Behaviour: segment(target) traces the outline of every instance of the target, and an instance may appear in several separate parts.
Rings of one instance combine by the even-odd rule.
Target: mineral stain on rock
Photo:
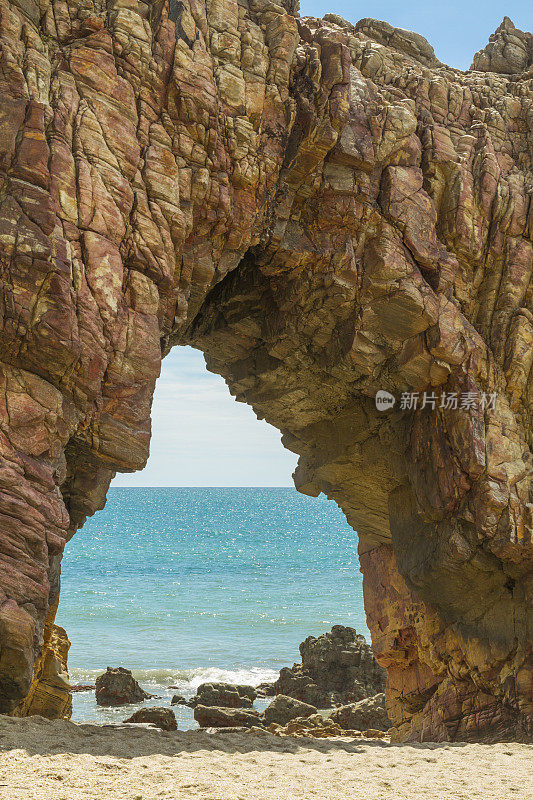
[[[531,737],[533,718],[531,632],[532,555],[531,480],[533,325],[532,295],[532,37],[505,20],[466,73],[441,64],[424,38],[368,18],[354,25],[338,17],[299,18],[296,3],[221,0],[193,3],[50,0],[0,0],[0,315],[0,449],[0,712],[28,713],[46,704],[48,716],[68,714],[68,691],[63,676],[67,644],[53,627],[64,542],[101,506],[114,472],[141,469],[149,453],[151,400],[161,361],[173,345],[190,344],[204,351],[208,368],[224,376],[232,393],[283,432],[283,444],[300,456],[294,480],[299,491],[334,498],[358,534],[367,618],[376,658],[387,671],[387,710],[398,740],[485,740]],[[495,406],[422,405],[423,395],[477,397],[497,393]],[[419,395],[419,405],[380,412],[373,401],[378,390]]]

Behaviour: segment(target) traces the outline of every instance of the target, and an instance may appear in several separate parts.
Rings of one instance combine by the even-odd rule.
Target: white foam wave
[[[132,669],[132,674],[140,684],[153,687],[161,687],[176,686],[183,693],[194,693],[200,684],[207,682],[223,682],[256,686],[263,682],[270,682],[276,680],[279,675],[276,671],[263,667],[239,668],[231,670],[212,667],[199,667],[190,669],[157,668],[149,669]],[[71,684],[94,683],[96,677],[105,671],[105,667],[96,669],[74,668],[69,669]]]

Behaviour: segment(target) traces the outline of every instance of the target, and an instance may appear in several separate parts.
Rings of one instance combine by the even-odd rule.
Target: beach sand
[[[395,745],[386,741],[343,738],[317,740],[256,733],[163,732],[143,726],[99,726],[38,718],[17,719],[0,716],[0,800],[151,800],[157,798],[172,800],[352,800],[504,800],[511,798],[522,800],[533,796],[533,746],[521,744],[441,744]]]

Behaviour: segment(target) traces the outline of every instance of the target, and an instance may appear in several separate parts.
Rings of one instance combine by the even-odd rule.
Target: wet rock
[[[251,708],[256,697],[256,692],[253,686],[237,685],[226,683],[205,683],[198,686],[197,693],[188,704],[194,707],[197,705],[227,707],[228,708]]]
[[[171,705],[183,705],[192,707],[191,702],[181,695],[179,694],[174,694],[172,697],[171,701]]]
[[[265,724],[276,723],[282,725],[286,725],[289,721],[298,717],[308,717],[317,712],[317,708],[314,706],[284,695],[279,694],[269,705],[262,714]]]
[[[275,688],[275,684],[272,682],[264,682],[255,687],[256,695],[258,697],[268,697],[275,696],[276,693]]]
[[[202,728],[209,727],[223,728],[234,727],[252,727],[261,725],[260,713],[253,709],[241,709],[196,705],[194,712],[194,718]]]
[[[385,705],[385,695],[381,693],[358,702],[342,706],[330,713],[329,719],[338,724],[342,729],[359,730],[363,730],[372,729],[380,731],[388,731],[392,726]]]
[[[177,724],[174,712],[170,709],[162,707],[141,708],[135,712],[128,718],[122,721],[126,723],[149,723],[166,731],[170,731],[177,730]]]
[[[75,685],[71,685],[69,690],[73,693],[81,692],[94,691],[96,687],[94,686],[96,685],[84,684],[79,684]]]
[[[315,705],[319,708],[329,708],[336,705],[357,701],[384,690],[386,683],[386,672],[377,662],[370,647],[363,636],[359,635],[353,628],[337,625],[332,627],[331,631],[319,637],[310,636],[299,647],[303,663],[281,669],[279,678],[274,684],[275,691]]]
[[[145,692],[134,678],[130,670],[121,667],[115,668],[107,667],[106,672],[97,677],[95,685],[96,689],[96,701],[98,705],[105,706],[118,706],[133,703],[141,702],[152,697],[149,693]]]

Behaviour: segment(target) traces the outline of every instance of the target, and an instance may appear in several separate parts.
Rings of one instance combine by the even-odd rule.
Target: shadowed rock
[[[170,731],[177,730],[177,723],[173,710],[162,707],[152,707],[150,708],[143,708],[136,711],[128,718],[123,721],[126,723],[149,723],[163,730]]]
[[[329,714],[329,719],[344,729],[364,731],[368,729],[387,731],[391,726],[391,722],[388,717],[385,705],[385,695],[383,693],[367,698],[359,702],[342,706]]]
[[[516,74],[521,73],[533,66],[533,34],[523,32],[516,28],[510,18],[506,16],[494,34],[492,34],[486,47],[475,54],[471,69],[486,72],[493,72],[503,74]]]
[[[259,713],[253,709],[239,709],[197,705],[194,710],[194,718],[201,727],[218,727],[222,728],[245,727],[261,726],[261,719]]]
[[[276,723],[281,725],[285,725],[291,720],[300,717],[307,717],[313,714],[316,714],[317,708],[314,706],[284,695],[279,694],[269,705],[263,713],[263,718],[266,724]]]
[[[143,690],[133,676],[130,670],[121,667],[115,668],[107,667],[106,672],[96,678],[95,689],[96,701],[98,705],[105,706],[117,706],[140,702],[153,696]]]
[[[273,685],[275,692],[293,697],[321,708],[326,708],[363,699],[384,690],[386,681],[386,673],[374,658],[372,651],[363,636],[359,635],[353,628],[335,625],[331,631],[318,637],[309,636],[299,647],[302,660],[302,664],[296,664],[291,668],[282,668],[279,678]]]
[[[205,683],[198,686],[196,694],[187,704],[194,708],[196,705],[225,707],[232,708],[251,708],[256,697],[256,692],[252,686],[238,685],[226,683]]]

